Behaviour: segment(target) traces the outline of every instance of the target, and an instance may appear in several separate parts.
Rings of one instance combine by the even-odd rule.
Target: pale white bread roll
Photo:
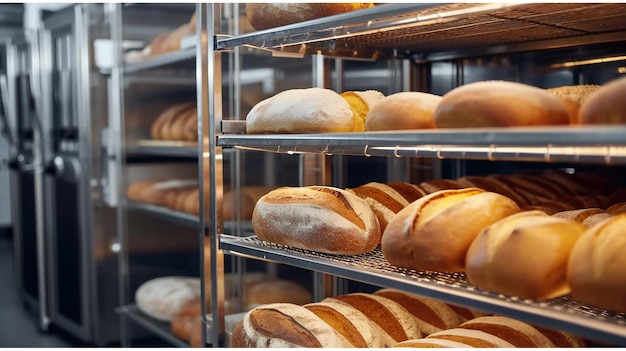
[[[388,298],[400,304],[414,316],[417,325],[423,335],[428,335],[438,331],[456,327],[462,323],[456,312],[446,303],[407,292],[394,289],[380,289],[373,294]]]
[[[475,330],[460,328],[451,328],[453,329],[444,330],[434,333],[426,337],[426,339],[436,338],[437,339],[443,339],[462,343],[470,345],[476,348],[514,348],[514,345],[507,341],[494,335],[479,330]]]
[[[626,257],[626,214],[619,214],[596,224],[583,234],[574,247],[570,255],[567,270],[567,276],[573,298],[582,303],[618,312],[626,312]]]
[[[365,121],[370,110],[371,110],[372,106],[385,97],[381,92],[374,90],[368,90],[366,91],[347,91],[341,94],[341,95],[349,104],[354,114],[354,123],[355,121],[354,130],[356,132],[361,132],[365,131]]]
[[[434,120],[436,128],[467,128],[490,127],[534,126],[561,125],[568,125],[570,120],[569,112],[561,100],[543,89],[520,83],[504,81],[480,81],[458,87],[445,94],[434,112]]]
[[[352,347],[350,343],[340,334],[310,310],[298,305],[285,303],[276,303],[261,306],[249,311],[235,327],[233,331],[231,346],[235,348],[251,347],[264,348],[342,348]]]
[[[555,217],[574,221],[579,223],[583,223],[585,219],[593,215],[606,212],[599,208],[584,208],[586,209],[571,210],[567,211],[563,211],[552,214],[553,217]]]
[[[322,302],[345,304],[357,309],[367,316],[375,324],[381,335],[385,347],[390,347],[404,340],[413,339],[423,337],[415,322],[414,317],[406,309],[396,302],[385,297],[372,294],[362,293],[352,293],[326,298]]]
[[[281,303],[291,303],[299,305],[302,305],[313,302],[312,293],[301,285],[291,281],[279,279],[267,279],[251,285],[246,292],[246,311],[264,304],[283,302]]]
[[[309,88],[307,89],[292,89],[281,92],[256,104],[250,111],[246,118],[246,129],[248,134],[289,133],[316,133],[349,132],[354,131],[354,119],[353,112],[348,102],[333,90],[318,88]]]
[[[393,265],[411,269],[437,271],[460,272],[465,271],[465,255],[471,243],[482,229],[507,216],[519,212],[519,207],[514,201],[502,195],[475,188],[443,190],[428,195],[417,200],[399,212],[388,225],[381,239],[381,246],[384,257]]]
[[[612,215],[608,213],[597,213],[599,214],[594,214],[588,217],[581,222],[585,227],[590,228],[603,221],[607,219],[612,217]]]
[[[434,112],[442,97],[437,95],[421,92],[402,92],[387,96],[379,101],[370,110],[365,121],[365,131],[399,130],[422,129],[431,129],[435,127],[433,117]]]
[[[564,86],[546,89],[546,91],[558,97],[565,105],[568,110],[570,117],[570,124],[575,125],[580,125],[579,112],[581,106],[590,94],[596,91],[601,86],[591,84],[589,85],[584,85]]]
[[[332,254],[351,255],[369,252],[376,248],[380,240],[380,226],[374,212],[367,203],[356,195],[342,189],[325,186],[311,186],[307,187],[284,187],[273,190],[259,199],[254,209],[252,217],[252,226],[259,239],[287,246]]]
[[[151,317],[163,321],[171,321],[187,303],[199,297],[201,293],[200,290],[200,279],[192,277],[172,276],[167,276],[153,279],[145,282],[139,287],[135,293],[135,300],[138,308]]]
[[[460,342],[445,339],[429,338],[423,338],[421,339],[414,339],[408,340],[398,343],[391,347],[398,348],[402,347],[413,348],[474,348],[474,346]]]
[[[540,211],[528,211],[512,215],[499,221],[484,229],[472,243],[467,252],[466,263],[466,272],[469,282],[482,289],[524,298],[537,299],[548,299],[569,294],[566,273],[567,260],[575,243],[586,229],[582,224],[569,220],[549,216]]]
[[[247,18],[254,29],[261,30],[305,21],[371,7],[375,5],[371,3],[246,3],[245,6]]]
[[[381,232],[384,232],[388,222],[392,220],[396,213],[408,206],[409,202],[406,198],[392,187],[383,183],[371,182],[361,186],[346,190],[353,193],[360,197],[368,203],[376,215],[380,224]]]
[[[464,329],[479,330],[496,336],[514,345],[514,347],[533,348],[537,347],[542,348],[555,347],[555,344],[544,334],[529,324],[518,320],[502,316],[485,316],[469,320],[459,327]]]
[[[365,315],[357,309],[349,305],[345,304],[329,302],[319,302],[302,306],[310,310],[327,323],[348,340],[353,347],[358,348],[381,348],[385,346],[379,328]]]
[[[626,124],[626,77],[622,77],[607,83],[588,96],[580,108],[579,115],[580,122],[584,125],[597,124],[608,124],[612,125],[621,124]]]

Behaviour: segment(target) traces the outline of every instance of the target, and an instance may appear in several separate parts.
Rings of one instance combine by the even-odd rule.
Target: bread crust
[[[254,209],[252,217],[252,226],[259,239],[287,246],[333,254],[352,255],[373,251],[380,241],[380,226],[375,214],[365,201],[352,193],[338,188],[323,186],[311,186],[309,187],[284,187],[273,190],[259,199]]]
[[[372,7],[373,3],[273,3],[246,3],[245,6],[247,18],[254,29],[261,30],[329,16],[351,11]]]
[[[435,127],[434,119],[433,117],[435,109],[442,99],[442,97],[437,95],[421,92],[401,92],[387,96],[379,101],[370,110],[365,121],[365,131],[399,130],[424,129],[431,129]]]
[[[609,82],[590,94],[580,108],[579,117],[582,125],[597,124],[617,125],[626,123],[626,99],[624,99],[624,91],[626,91],[626,77],[622,77]]]
[[[389,224],[382,238],[381,243],[383,255],[392,265],[419,270],[461,272],[465,270],[465,255],[472,241],[482,229],[502,218],[518,212],[520,208],[512,200],[502,195],[475,188],[439,191],[421,198],[400,211]]]

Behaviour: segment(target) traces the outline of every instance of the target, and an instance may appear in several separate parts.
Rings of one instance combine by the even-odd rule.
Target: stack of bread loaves
[[[164,110],[153,123],[151,129],[151,135],[154,140],[166,140],[187,141],[192,142],[197,141],[198,136],[197,113],[197,108],[194,102],[186,102],[173,105]]]

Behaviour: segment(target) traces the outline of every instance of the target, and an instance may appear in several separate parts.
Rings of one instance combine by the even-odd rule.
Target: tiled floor
[[[71,338],[64,336],[53,330],[46,333],[40,331],[37,326],[34,314],[28,311],[22,303],[16,291],[12,244],[9,237],[5,235],[0,236],[0,347],[65,347],[78,346]]]

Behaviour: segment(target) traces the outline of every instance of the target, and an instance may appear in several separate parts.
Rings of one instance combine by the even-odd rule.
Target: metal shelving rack
[[[414,4],[385,4],[373,8],[272,29],[228,37],[214,36],[214,45],[209,47],[208,55],[240,46],[251,46],[276,53],[319,54],[337,57],[348,57],[372,60],[398,58],[422,62],[505,53],[523,52],[551,48],[575,47],[582,44],[623,43],[626,31],[626,22],[619,18],[626,5],[613,3],[575,4],[443,4],[438,6]],[[295,154],[348,155],[406,157],[471,158],[486,160],[514,160],[586,162],[605,164],[626,164],[626,129],[622,127],[585,127],[581,128],[523,128],[476,130],[445,130],[339,134],[269,135],[222,134],[209,130],[209,138],[218,142],[207,150],[214,152],[218,148],[236,148],[266,152]],[[379,251],[353,258],[309,252],[261,242],[255,236],[244,238],[224,234],[211,227],[211,240],[219,241],[219,248],[232,255],[287,264],[318,272],[387,287],[402,289],[445,301],[511,317],[619,345],[626,345],[626,322],[624,314],[615,314],[581,305],[567,297],[548,301],[523,300],[481,291],[468,284],[464,275],[409,271],[390,266]],[[216,331],[209,338],[217,342],[219,336]],[[226,125],[243,121],[223,121]],[[209,10],[208,27],[212,24]],[[213,319],[220,318],[214,311]]]

